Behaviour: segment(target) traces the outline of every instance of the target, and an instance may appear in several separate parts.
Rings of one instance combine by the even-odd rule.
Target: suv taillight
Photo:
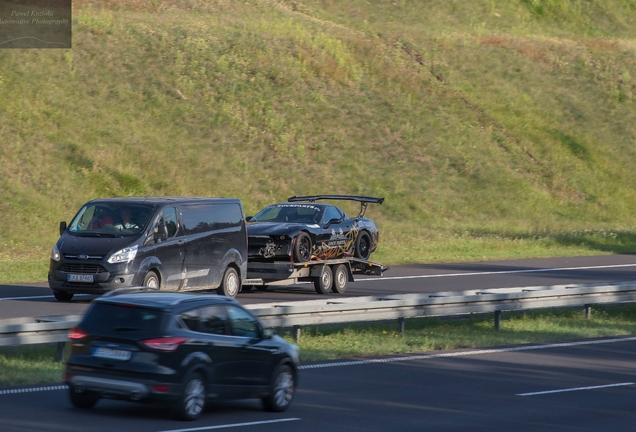
[[[149,348],[162,351],[171,352],[175,351],[179,346],[187,340],[187,338],[181,337],[162,337],[164,338],[159,338],[147,340],[140,342]]]
[[[69,330],[68,337],[73,340],[79,340],[83,339],[89,335],[78,327],[74,327]]]

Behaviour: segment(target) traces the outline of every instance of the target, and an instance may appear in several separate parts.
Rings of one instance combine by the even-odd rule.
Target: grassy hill
[[[327,193],[384,196],[385,204],[367,210],[381,227],[381,244],[373,259],[388,263],[636,252],[636,170],[636,1],[632,0],[303,0],[74,0],[73,50],[0,49],[0,219],[4,225],[0,239],[0,282],[45,280],[49,249],[56,240],[59,220],[69,220],[83,202],[96,197],[150,194],[242,197],[248,213],[293,195]],[[353,214],[357,206],[344,207]]]

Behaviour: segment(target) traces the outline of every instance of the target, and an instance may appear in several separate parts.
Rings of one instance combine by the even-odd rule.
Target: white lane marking
[[[536,350],[557,348],[601,344],[627,342],[636,342],[636,337],[628,337],[626,338],[617,338],[598,340],[558,343],[541,345],[523,346],[518,346],[506,348],[492,349],[485,349],[455,352],[448,352],[432,354],[427,354],[364,360],[321,363],[300,365],[297,369],[302,370],[336,367],[363,365],[430,359],[459,357],[508,352],[514,352]],[[55,390],[64,390],[68,388],[66,385],[57,385],[16,389],[0,390],[0,395]]]
[[[298,369],[314,369],[334,367],[363,365],[407,361],[433,359],[437,358],[458,357],[487,354],[547,349],[608,343],[625,342],[632,342],[636,341],[636,337],[599,340],[559,343],[542,345],[522,346],[494,349],[486,349],[455,352],[448,352],[433,354],[414,355],[401,357],[396,357],[350,361],[301,365]]]
[[[563,389],[546,391],[534,392],[517,394],[516,396],[529,396],[549,394],[556,393],[568,392],[577,391],[599,389],[615,387],[633,385],[635,384],[631,382],[627,382],[625,383],[620,383],[604,385],[583,387]]]
[[[63,390],[67,390],[69,386],[65,385],[56,385],[54,386],[46,386],[38,387],[24,388],[14,389],[0,390],[0,395],[16,394],[23,393],[40,392],[44,391]]]
[[[450,277],[469,276],[475,276],[501,274],[533,273],[544,272],[551,272],[575,270],[582,270],[603,269],[631,267],[636,267],[636,264],[626,264],[622,265],[593,266],[575,267],[549,268],[518,270],[484,271],[484,272],[457,273],[426,275],[405,276],[399,277],[386,277],[366,278],[356,279],[356,281],[375,281],[396,280],[407,279],[430,278]]]
[[[51,295],[47,295],[45,296],[28,296],[18,297],[0,298],[0,302],[2,300],[25,300],[43,298],[52,298],[55,296]],[[77,294],[74,296],[93,296],[93,294]]]
[[[238,427],[259,425],[277,423],[302,420],[299,418],[288,418],[284,419],[250,422],[230,424],[202,427],[183,429],[179,429],[160,431],[161,432],[186,432],[201,431],[221,429]]]

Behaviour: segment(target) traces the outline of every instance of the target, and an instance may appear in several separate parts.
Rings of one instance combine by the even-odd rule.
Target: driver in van
[[[140,227],[132,221],[132,213],[130,208],[124,207],[121,211],[121,216],[122,222],[115,225],[115,228],[120,229],[135,229]]]

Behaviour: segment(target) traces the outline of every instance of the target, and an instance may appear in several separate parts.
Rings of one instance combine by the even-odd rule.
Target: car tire
[[[59,301],[69,301],[73,298],[74,294],[73,293],[69,293],[65,291],[54,291],[54,297]]]
[[[294,248],[293,252],[294,256],[294,262],[306,262],[310,261],[312,252],[312,244],[311,237],[305,232],[300,232],[297,236],[294,244]]]
[[[156,272],[154,271],[150,271],[145,275],[142,286],[155,289],[160,289],[160,281],[158,276]]]
[[[348,273],[347,266],[343,264],[340,264],[333,267],[333,284],[331,288],[332,292],[337,293],[345,293],[347,287],[349,275]]]
[[[183,381],[183,389],[174,405],[174,410],[175,416],[179,419],[189,421],[196,420],[202,414],[206,407],[206,385],[203,376],[197,372],[190,372]]]
[[[241,282],[237,272],[233,267],[228,267],[225,271],[221,284],[218,289],[218,294],[233,298],[237,296],[241,289]]]
[[[371,250],[371,238],[368,232],[364,231],[361,231],[358,236],[355,243],[354,257],[364,260],[368,260],[370,256]]]
[[[287,410],[293,399],[296,385],[295,378],[292,368],[289,365],[285,364],[279,367],[273,377],[270,390],[270,394],[262,399],[263,405],[266,410],[274,412],[281,412]]]
[[[75,387],[69,385],[69,394],[70,400],[73,405],[78,408],[84,409],[88,409],[93,408],[98,401],[99,397],[96,393],[88,391],[77,392]]]
[[[321,276],[314,278],[314,285],[315,289],[318,294],[328,294],[332,288],[333,282],[333,272],[329,266],[325,265],[322,270]]]

